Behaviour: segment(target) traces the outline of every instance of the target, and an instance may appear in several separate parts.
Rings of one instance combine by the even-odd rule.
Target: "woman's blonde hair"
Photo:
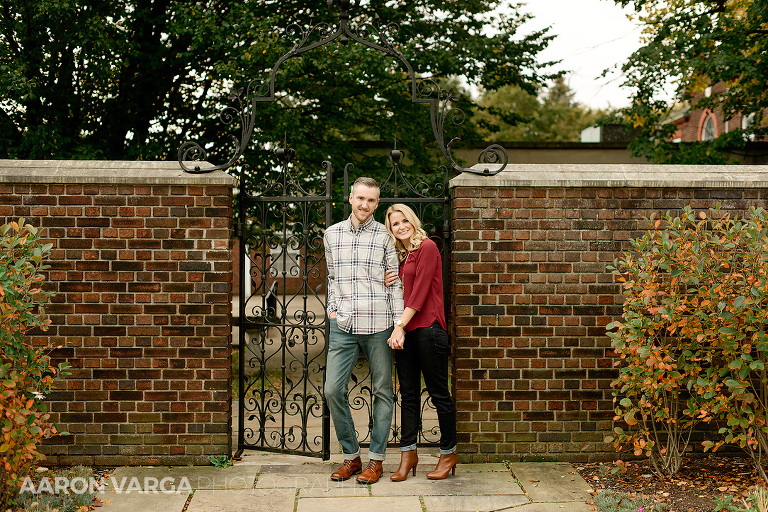
[[[393,204],[387,209],[385,217],[385,226],[389,234],[394,240],[400,262],[404,261],[408,255],[418,249],[423,240],[429,237],[422,227],[422,223],[411,208],[403,204]],[[405,247],[402,241],[396,238],[391,227],[390,214],[394,212],[401,212],[404,216],[414,228],[414,232],[410,239],[409,247]]]

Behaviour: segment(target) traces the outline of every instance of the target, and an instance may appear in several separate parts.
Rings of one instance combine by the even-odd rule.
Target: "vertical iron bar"
[[[288,266],[287,249],[287,218],[286,211],[288,207],[288,203],[283,201],[281,210],[282,216],[281,220],[282,226],[281,246],[282,252],[280,256],[282,260],[282,305],[279,319],[280,323],[281,345],[281,411],[281,446],[286,449],[286,410],[287,396],[286,373],[286,355],[288,339],[288,327],[286,323],[287,281],[287,272],[286,267]],[[287,184],[288,164],[286,161],[283,167],[283,178],[284,182],[283,195],[288,196]]]
[[[324,391],[326,375],[326,364],[323,367],[323,392],[321,393],[322,399],[322,460],[330,460],[330,414]],[[332,179],[332,165],[330,161],[325,164],[326,169],[325,224],[326,229],[330,227],[332,222],[332,217],[333,203],[332,198],[333,194]],[[326,272],[326,306],[324,311],[325,321],[324,325],[325,337],[325,352],[327,357],[328,346],[330,333],[330,324],[327,315],[328,281]],[[345,174],[345,186],[346,184],[346,172]]]
[[[349,202],[347,199],[350,193],[349,188],[349,184],[348,169],[351,164],[347,163],[344,167],[344,172],[343,187],[341,199],[343,204],[343,218],[346,219],[350,214],[350,207]]]
[[[245,264],[247,245],[245,216],[246,212],[245,203],[245,165],[240,170],[239,195],[239,225],[237,231],[239,242],[239,267],[240,271],[238,315],[238,352],[239,356],[238,367],[238,438],[238,452],[242,452],[245,446],[244,440],[245,404],[245,380],[244,375],[245,343],[245,303],[248,298],[244,298],[246,278]]]
[[[453,315],[453,309],[451,297],[451,291],[452,287],[451,276],[452,250],[451,245],[452,241],[451,222],[451,203],[449,183],[450,174],[446,172],[443,191],[444,193],[444,203],[443,232],[444,240],[443,263],[443,283],[444,303],[449,339],[452,331],[455,333],[455,325]],[[450,371],[451,393],[452,398],[456,396],[455,361],[455,344],[450,342],[450,349],[449,360],[451,363]]]
[[[261,381],[259,397],[260,429],[259,441],[263,446],[266,445],[266,425],[268,414],[267,409],[269,400],[267,399],[266,386],[267,381],[266,372],[266,339],[268,335],[269,323],[269,313],[268,304],[266,298],[267,288],[267,273],[269,265],[267,257],[268,241],[268,227],[269,204],[260,204],[261,220],[261,258],[262,266],[261,270],[262,292],[262,317],[259,330],[260,369],[259,374]]]

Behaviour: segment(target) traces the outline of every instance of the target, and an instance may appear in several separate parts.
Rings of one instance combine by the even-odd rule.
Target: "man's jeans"
[[[370,365],[372,381],[373,407],[373,426],[370,439],[369,460],[384,460],[392,422],[394,396],[392,377],[392,349],[386,344],[393,328],[374,334],[362,335],[349,334],[339,329],[335,319],[330,319],[330,335],[326,363],[326,380],[324,388],[325,395],[338,439],[341,445],[345,459],[353,459],[360,455],[360,449],[354,423],[351,414],[348,398],[348,383],[361,349]]]

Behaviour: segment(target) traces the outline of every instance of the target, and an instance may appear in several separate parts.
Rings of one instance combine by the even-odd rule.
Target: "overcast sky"
[[[527,0],[525,8],[535,18],[524,25],[524,29],[537,30],[552,25],[550,33],[557,36],[541,56],[543,60],[563,60],[555,69],[571,70],[566,80],[575,92],[575,100],[592,108],[623,107],[629,103],[628,92],[620,87],[622,80],[619,73],[613,73],[605,78],[600,77],[603,70],[624,62],[631,53],[639,47],[640,28],[625,17],[632,9],[623,9],[612,0]]]

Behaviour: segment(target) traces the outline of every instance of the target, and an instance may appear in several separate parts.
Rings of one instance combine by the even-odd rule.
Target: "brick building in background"
[[[691,142],[712,140],[725,133],[738,129],[745,129],[751,127],[754,120],[754,113],[738,113],[728,120],[721,108],[717,108],[713,111],[708,109],[695,109],[689,108],[672,116],[670,120],[677,128],[673,138],[673,142]],[[704,92],[696,93],[691,102],[695,105],[701,98],[722,94],[727,90],[723,82],[719,82],[706,88]],[[768,138],[764,137],[757,141],[768,142]],[[768,108],[763,114],[768,119]],[[756,140],[751,136],[752,141]]]

